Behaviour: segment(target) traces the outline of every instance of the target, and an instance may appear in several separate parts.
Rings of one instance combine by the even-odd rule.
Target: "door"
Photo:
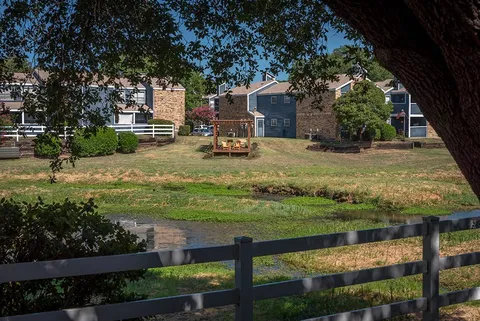
[[[264,137],[264,118],[257,118],[257,125],[256,123],[257,129],[257,137]]]
[[[129,113],[122,113],[118,115],[118,120],[117,124],[132,124],[133,122],[133,114]]]

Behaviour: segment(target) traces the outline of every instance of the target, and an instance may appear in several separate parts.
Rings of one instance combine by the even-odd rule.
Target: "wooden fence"
[[[253,321],[253,305],[255,301],[288,296],[415,275],[423,273],[423,296],[417,299],[311,319],[307,321],[374,320],[382,320],[396,316],[422,311],[424,321],[439,320],[439,307],[480,299],[480,287],[454,292],[439,294],[439,271],[473,265],[480,263],[480,252],[470,253],[447,257],[439,257],[440,233],[453,232],[470,229],[480,228],[480,218],[472,218],[440,221],[438,217],[426,217],[422,223],[366,230],[269,241],[254,242],[248,237],[235,237],[234,244],[202,248],[59,260],[0,265],[0,283],[88,275],[211,262],[235,260],[235,288],[233,289],[105,305],[13,316],[0,318],[0,321],[97,321],[118,320],[143,317],[161,314],[196,310],[229,305],[235,305],[235,321]],[[423,260],[381,267],[348,272],[253,286],[253,257],[329,248],[408,238],[423,237]]]
[[[138,124],[117,124],[106,126],[114,129],[116,133],[125,132],[132,132],[138,135],[148,135],[153,137],[158,136],[166,136],[175,137],[175,125],[160,125]],[[14,137],[18,142],[20,138],[27,137],[34,137],[45,132],[45,126],[35,125],[22,125],[17,128],[11,127],[1,127],[2,136],[7,137]],[[65,128],[64,133],[67,132],[67,128]],[[62,135],[66,137],[66,134]]]

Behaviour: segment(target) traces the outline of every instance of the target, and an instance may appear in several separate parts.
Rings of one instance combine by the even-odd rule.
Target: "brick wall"
[[[178,131],[179,126],[184,125],[185,119],[185,90],[169,90],[153,89],[153,101],[154,119],[164,119],[173,121],[175,125],[175,129]]]
[[[337,123],[335,115],[332,109],[332,106],[335,100],[341,95],[340,90],[335,91],[328,91],[323,94],[322,109],[318,109],[311,106],[313,99],[308,97],[301,101],[297,101],[296,126],[296,138],[304,138],[306,133],[310,133],[310,129],[315,133],[318,129],[321,139],[337,139],[339,136],[339,127]]]
[[[219,96],[219,120],[254,120],[254,118],[247,110],[247,95],[240,95],[238,96],[231,96],[232,101],[231,102],[224,96]],[[226,136],[228,132],[232,131],[235,132],[237,136],[243,136],[243,131],[240,125],[221,125],[219,131],[220,136]],[[252,130],[252,137],[254,134],[254,127]]]

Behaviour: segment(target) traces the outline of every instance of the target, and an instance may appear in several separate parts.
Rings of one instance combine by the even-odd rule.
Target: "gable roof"
[[[350,75],[344,74],[338,74],[336,75],[338,79],[339,80],[328,82],[327,83],[329,90],[335,90],[340,88],[354,81],[353,80]]]
[[[273,94],[282,94],[287,92],[291,85],[291,83],[289,82],[280,82],[262,91],[259,95],[261,95],[266,94],[264,95]]]
[[[287,92],[291,85],[291,83],[289,82],[280,82],[262,91],[259,95],[283,94]],[[329,90],[335,90],[340,88],[352,82],[353,78],[352,80],[349,75],[343,74],[337,74],[338,80],[334,81],[327,81],[326,83],[328,87]]]
[[[261,81],[253,83],[250,84],[248,88],[246,87],[248,86],[242,86],[236,87],[230,90],[229,91],[230,95],[247,95],[252,93],[262,88],[271,84],[277,83],[277,81],[273,80],[268,80],[266,81]],[[228,93],[227,92],[222,94],[219,96],[224,96]]]
[[[386,79],[386,80],[378,82],[375,82],[376,86],[383,90],[385,93],[391,91],[394,87],[390,84],[392,84],[393,79]]]

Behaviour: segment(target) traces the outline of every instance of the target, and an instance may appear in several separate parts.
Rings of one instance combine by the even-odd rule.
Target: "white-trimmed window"
[[[271,104],[277,104],[277,96],[271,96]]]
[[[291,97],[287,95],[285,95],[284,98],[284,104],[289,104],[291,100],[290,99]]]
[[[290,127],[290,119],[284,119],[284,127]]]
[[[144,90],[139,90],[138,92],[134,93],[134,91],[130,89],[128,89],[124,92],[126,93],[125,98],[126,100],[131,99],[137,103],[138,104],[145,104],[145,96],[146,94]]]
[[[277,120],[278,119],[274,118],[272,119],[271,120],[271,127],[276,127],[277,125]]]

